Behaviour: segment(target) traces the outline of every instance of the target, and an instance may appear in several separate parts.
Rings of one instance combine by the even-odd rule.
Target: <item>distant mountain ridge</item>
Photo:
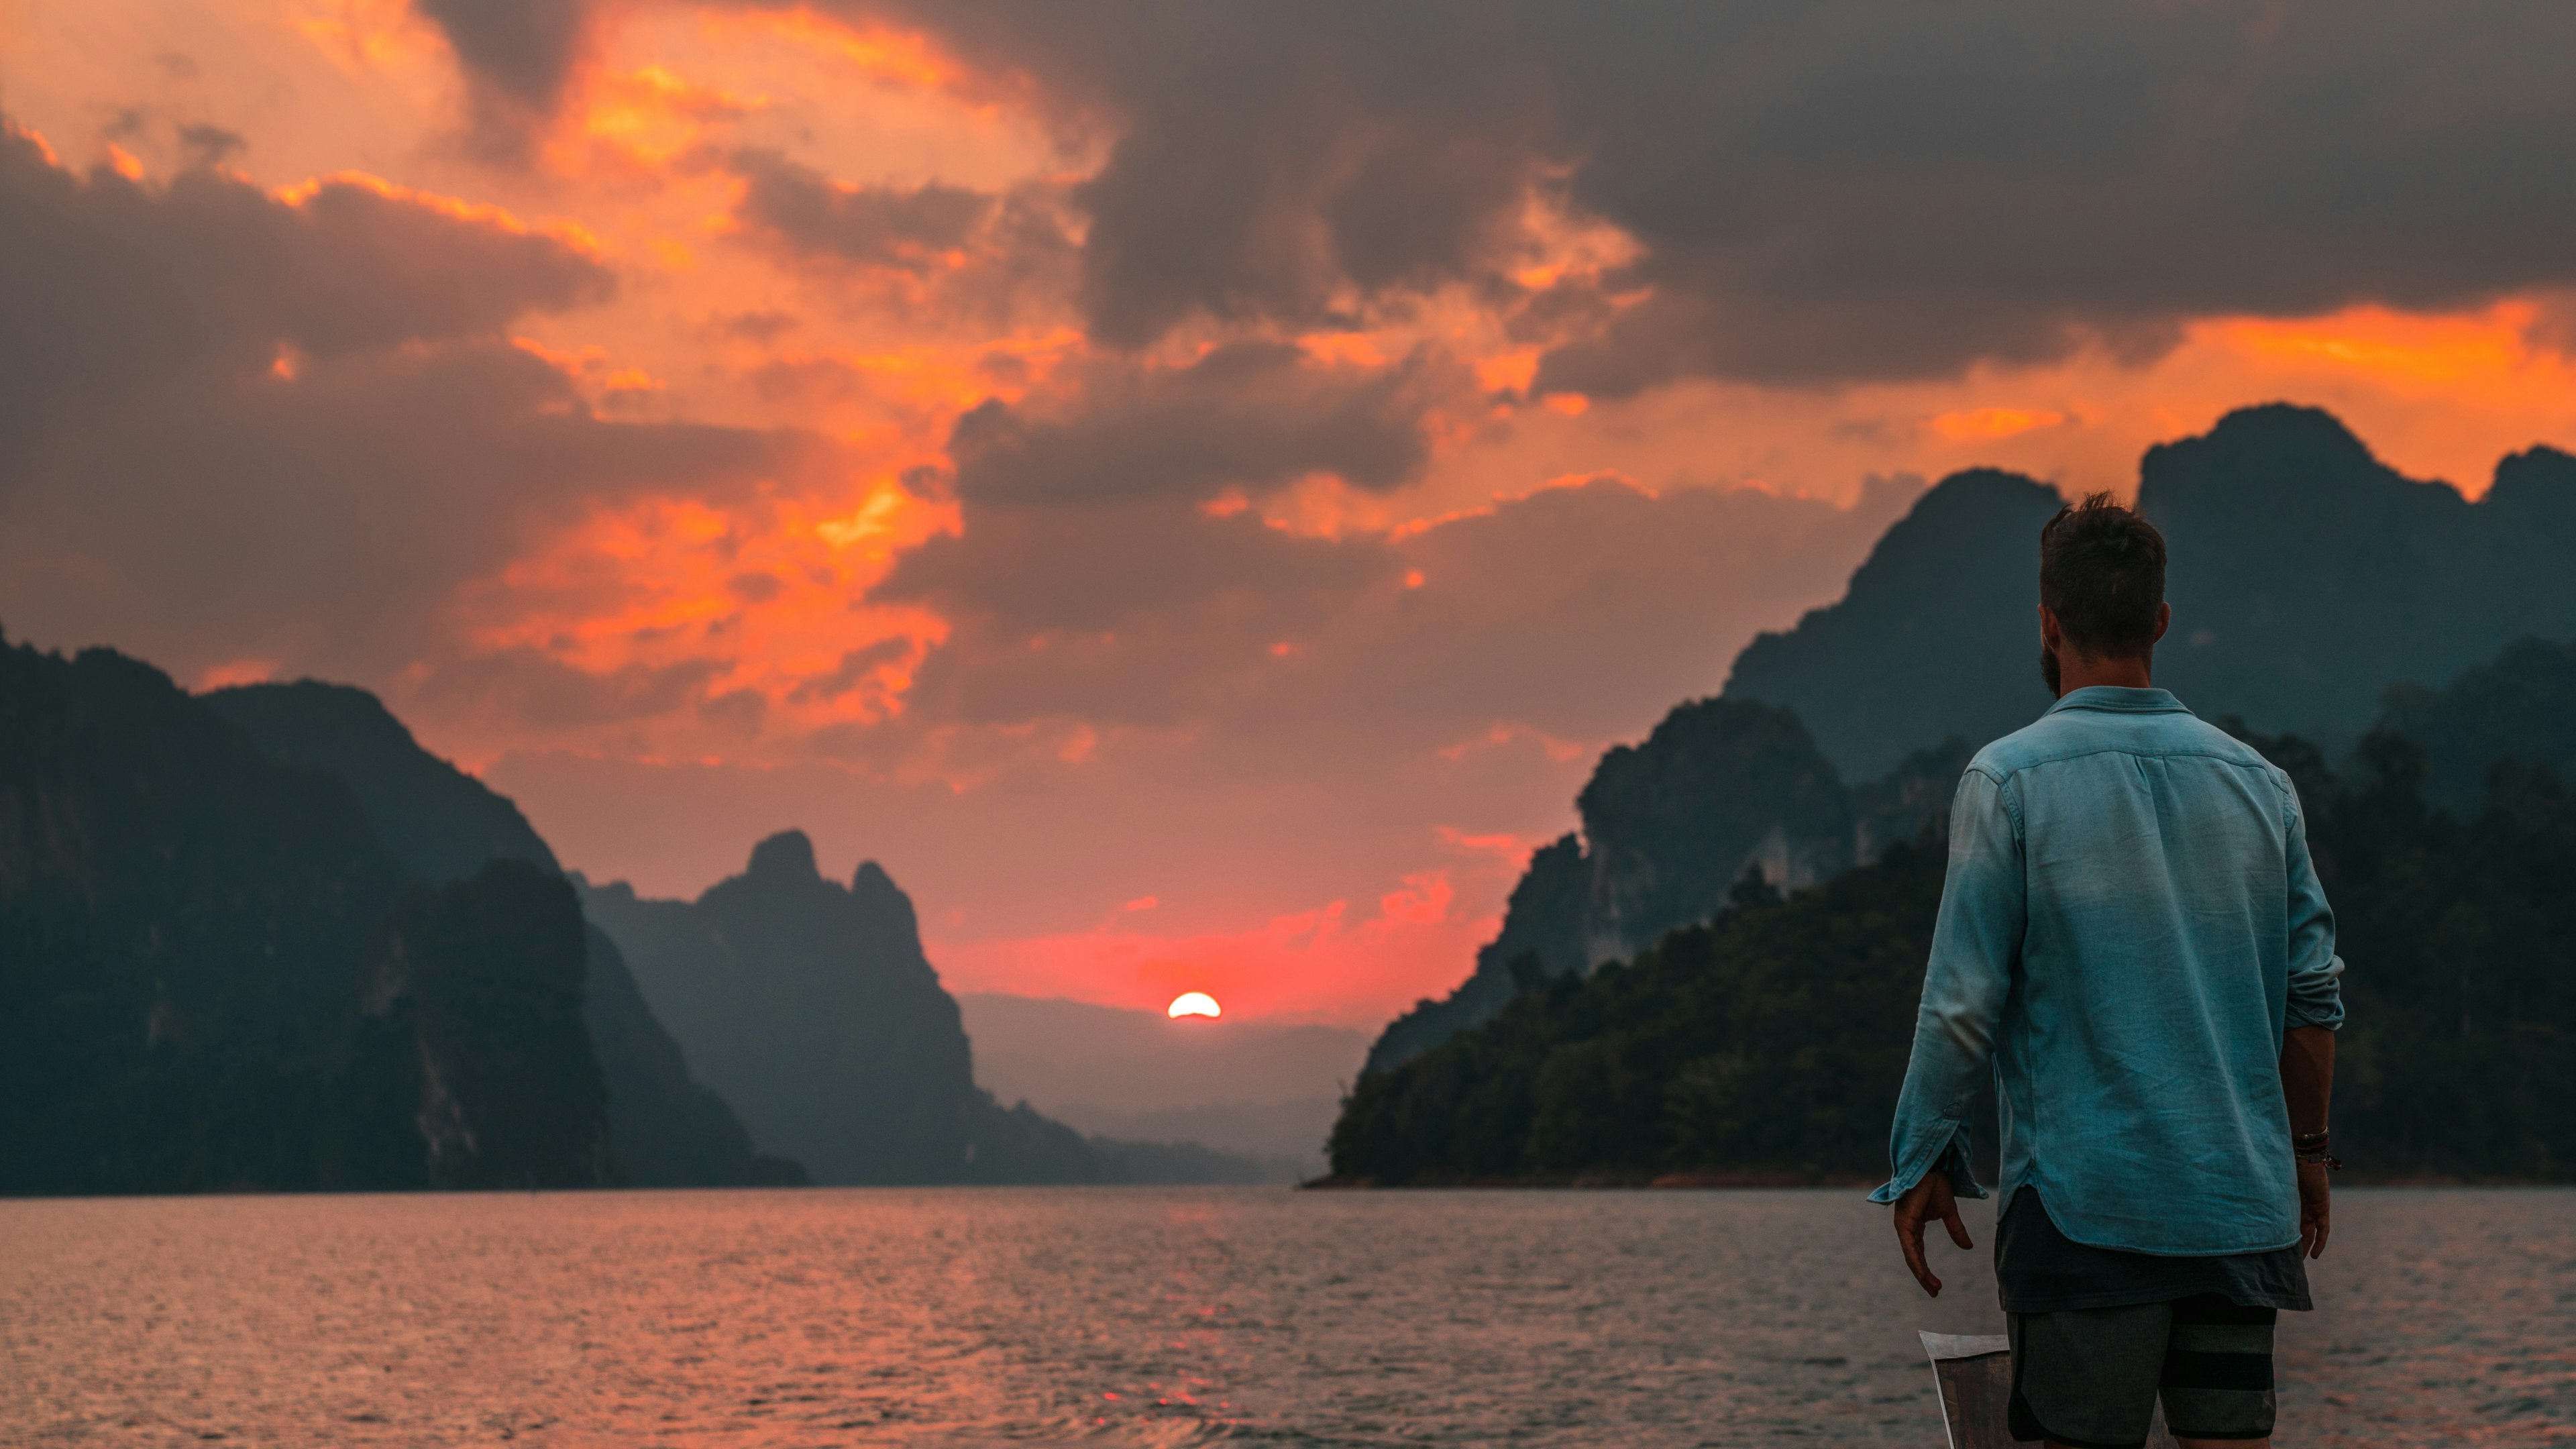
[[[923,952],[912,902],[874,860],[860,863],[847,886],[821,876],[809,837],[788,829],[757,843],[744,870],[689,901],[644,899],[621,881],[597,885],[573,875],[591,919],[620,944],[645,996],[672,1026],[700,1071],[737,1106],[756,1141],[795,1155],[824,1184],[898,1184],[1257,1180],[1259,1164],[1193,1144],[1137,1143],[1089,1137],[1021,1103],[1006,1109],[978,1084],[960,1010]]]
[[[1315,1177],[1323,1168],[1323,1147],[1342,1094],[1357,1075],[1370,1035],[1342,1027],[1236,1019],[1171,1021],[1161,1012],[1004,994],[968,993],[956,997],[974,1050],[977,1080],[1004,1100],[1020,1099],[1086,1133],[1124,1139],[1191,1142],[1277,1164],[1282,1182]]]
[[[644,995],[676,1029],[693,1062],[741,1112],[755,1139],[795,1156],[825,1184],[962,1181],[968,1170],[971,1057],[957,1011],[922,952],[910,903],[873,862],[864,863],[847,886],[820,876],[809,838],[787,830],[757,843],[746,868],[689,902],[644,900],[620,883],[597,888],[576,876],[588,912],[625,952]]]

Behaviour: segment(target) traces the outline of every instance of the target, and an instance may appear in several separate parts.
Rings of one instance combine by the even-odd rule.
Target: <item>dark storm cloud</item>
[[[679,708],[725,667],[718,661],[694,660],[663,666],[629,664],[602,674],[580,670],[533,650],[513,649],[480,655],[456,662],[434,673],[414,697],[448,718],[482,716],[510,722],[558,727],[615,723],[657,717]],[[722,696],[702,702],[722,716],[727,709]]]
[[[76,610],[107,636],[197,657],[273,653],[327,672],[373,675],[438,651],[451,626],[445,610],[463,583],[491,576],[598,502],[662,492],[721,498],[794,463],[791,441],[711,426],[608,424],[588,414],[561,373],[506,343],[465,343],[427,349],[397,348],[312,364],[297,379],[193,375],[157,387],[148,404],[108,399],[55,438],[39,466],[13,473],[0,570],[33,596],[12,613],[31,622],[53,609]]]
[[[182,173],[165,188],[144,187],[103,168],[79,177],[55,165],[35,140],[13,128],[0,132],[0,497],[59,432],[106,421],[88,410],[125,401],[161,380],[197,371],[257,371],[273,364],[281,347],[322,359],[412,341],[486,334],[523,311],[564,307],[606,296],[612,279],[595,262],[552,238],[469,222],[353,184],[327,183],[299,205],[284,205],[252,185],[204,170]]]
[[[1457,364],[1427,351],[1383,368],[1320,363],[1291,345],[1240,342],[1216,349],[1190,366],[1163,368],[1104,361],[1080,369],[1070,397],[1057,403],[1012,405],[991,399],[959,417],[949,442],[960,497],[978,501],[1076,503],[1149,497],[1203,499],[1230,488],[1263,493],[1316,472],[1331,473],[1356,488],[1383,491],[1413,480],[1427,459],[1422,416],[1441,396],[1467,385]]]
[[[1376,543],[1347,543],[1300,537],[1269,527],[1250,512],[1215,518],[1183,504],[1157,500],[1078,510],[1017,506],[970,506],[964,535],[939,535],[900,559],[871,599],[925,603],[988,623],[997,634],[1018,641],[1050,635],[1118,634],[1162,619],[1222,615],[1253,625],[1268,644],[1284,629],[1308,627],[1351,589],[1387,573],[1393,557]]]
[[[997,201],[986,193],[932,182],[913,188],[836,185],[817,170],[792,162],[773,150],[743,150],[732,156],[732,167],[746,182],[740,216],[798,251],[868,265],[921,268],[934,262],[939,254],[965,245],[993,213]]]
[[[889,638],[844,651],[837,665],[827,673],[806,679],[790,692],[790,702],[801,704],[824,703],[844,697],[869,682],[882,671],[904,663],[912,656],[914,646],[908,638]]]
[[[460,61],[472,74],[513,98],[534,107],[550,106],[559,98],[579,57],[593,18],[604,7],[595,0],[414,0],[414,7],[442,31]]]
[[[2088,338],[2153,350],[2187,317],[2237,311],[2290,316],[2364,301],[2437,308],[2576,279],[2575,91],[2576,9],[2553,0],[2228,4],[1845,0],[1809,5],[1347,0],[1306,5],[1059,5],[1050,0],[826,0],[825,9],[926,28],[982,73],[1029,76],[1070,121],[1107,126],[1118,139],[1075,199],[1088,216],[1081,291],[1095,337],[1140,345],[1197,316],[1308,325],[1450,280],[1509,292],[1518,214],[1533,192],[1623,229],[1643,250],[1611,286],[1651,294],[1609,326],[1562,336],[1542,368],[1542,386],[1618,395],[1686,374],[1796,383],[1946,374],[1978,360],[2047,359]]]
[[[1611,478],[1528,496],[1400,539],[1296,537],[1242,513],[1220,518],[1171,501],[1068,509],[968,505],[964,534],[940,537],[903,559],[872,599],[926,603],[951,622],[953,633],[918,666],[908,706],[930,718],[1005,725],[1074,717],[1099,725],[1166,727],[1219,719],[1241,739],[1295,735],[1322,757],[1354,744],[1373,752],[1446,746],[1506,718],[1583,741],[1630,729],[1679,698],[1716,689],[1734,652],[1759,628],[1779,627],[1838,586],[1871,542],[1920,490],[1916,480],[1874,481],[1853,509],[1753,492],[1684,487],[1655,497]]]
[[[551,112],[563,97],[607,6],[604,0],[413,0],[413,8],[442,32],[472,84],[472,140],[492,159],[516,159],[523,155],[529,124]]]
[[[147,187],[102,170],[75,177],[16,131],[0,136],[0,586],[12,625],[153,649],[178,666],[263,652],[333,673],[371,673],[422,658],[441,636],[457,588],[491,573],[598,500],[663,490],[715,495],[796,466],[800,440],[712,427],[615,425],[592,416],[564,374],[498,336],[512,318],[606,296],[609,274],[565,243],[355,185],[329,184],[292,205],[247,184],[200,171]]]
[[[1293,537],[1244,512],[1217,519],[1179,501],[1149,500],[1073,509],[969,503],[963,536],[939,536],[902,558],[871,599],[928,604],[951,622],[951,636],[918,668],[908,703],[933,717],[996,724],[1067,715],[1111,723],[1172,724],[1203,715],[1229,690],[1266,671],[1274,644],[1310,633],[1366,586],[1392,577],[1393,557],[1381,544]]]
[[[236,132],[207,123],[189,123],[178,126],[176,134],[185,163],[191,170],[217,167],[247,149],[247,140]]]
[[[997,194],[933,182],[914,187],[844,184],[772,150],[744,148],[725,160],[745,184],[737,218],[747,233],[798,261],[822,267],[901,273],[916,284],[889,297],[901,309],[943,321],[1004,325],[1025,302],[1058,306],[1072,288],[1076,259],[1062,187],[1030,185]]]
[[[1068,17],[1048,5],[998,1],[907,8],[983,63],[1032,72],[1126,124],[1107,167],[1087,191],[1094,326],[1113,339],[1147,336],[1190,312],[1311,315],[1337,287],[1473,275],[1535,166],[1560,165],[1564,200],[1627,231],[1645,251],[1618,283],[1655,289],[1605,336],[1575,341],[1548,357],[1541,384],[1619,394],[1683,373],[1791,381],[1936,374],[1981,358],[2044,358],[2094,333],[2146,344],[2180,317],[2217,311],[2308,312],[2363,299],[2442,306],[2576,274],[2576,254],[2556,242],[2576,219],[2576,195],[2551,180],[2576,172],[2576,88],[2563,84],[2562,58],[2576,51],[2576,10],[2549,3],[2202,6],[2040,3],[1751,5],[1134,7]],[[1417,210],[1433,218],[1399,268],[1354,266],[1371,228],[1400,229]],[[1456,176],[1450,188],[1370,187],[1354,152]],[[1193,216],[1240,220],[1181,266]]]
[[[1083,258],[1083,295],[1094,335],[1118,345],[1145,344],[1196,315],[1308,325],[1339,320],[1343,296],[1419,288],[1482,272],[1506,255],[1507,220],[1551,148],[1545,59],[1514,41],[1518,24],[1500,10],[1411,5],[1125,7],[1071,10],[1017,0],[955,6],[843,0],[826,8],[891,18],[936,34],[980,68],[1036,77],[1069,112],[1107,120],[1120,134],[1105,164],[1075,195],[1090,221]]]

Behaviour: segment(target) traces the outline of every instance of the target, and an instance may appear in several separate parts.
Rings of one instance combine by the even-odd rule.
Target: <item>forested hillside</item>
[[[1606,961],[1630,957],[1676,927],[1709,920],[1729,908],[1730,892],[1748,869],[1775,888],[1795,890],[1822,882],[1914,834],[1947,807],[1949,791],[1971,751],[1955,738],[1908,756],[1882,779],[1848,789],[1791,712],[1748,701],[1716,699],[1678,706],[1638,745],[1606,751],[1576,803],[1585,828],[1537,851],[1512,895],[1497,939],[1480,950],[1469,978],[1446,998],[1423,1001],[1390,1023],[1373,1046],[1363,1072],[1382,1072],[1491,1017],[1522,991]]]
[[[1384,1185],[1533,1181],[1642,1182],[1680,1174],[1746,1182],[1826,1182],[1864,1177],[1884,1158],[1887,1127],[1908,1049],[1924,951],[1942,880],[1939,849],[1899,843],[1875,863],[1785,901],[1751,875],[1715,923],[1679,929],[1632,961],[1555,979],[1510,1001],[1495,1018],[1392,1070],[1365,1074],[1355,1086],[1328,1147],[1336,1181]]]

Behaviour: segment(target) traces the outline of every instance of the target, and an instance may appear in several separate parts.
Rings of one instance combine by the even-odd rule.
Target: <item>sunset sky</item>
[[[836,875],[872,856],[912,893],[948,984],[1146,1007],[1204,988],[1235,1014],[1370,1024],[1461,979],[1529,850],[1564,830],[1593,756],[1722,681],[1741,644],[1831,598],[1879,532],[1944,472],[1996,463],[2075,489],[2130,486],[2142,448],[2272,398],[2330,407],[2397,468],[2478,493],[2503,452],[2576,439],[2576,6],[2468,3],[1615,5],[914,3],[584,0],[0,0],[0,627],[48,648],[113,643],[195,686],[312,674],[376,689],[425,741],[517,799],[570,867],[694,896],[775,828],[804,826]]]

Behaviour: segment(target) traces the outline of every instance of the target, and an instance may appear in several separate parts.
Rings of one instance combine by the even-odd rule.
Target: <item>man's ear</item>
[[[2160,642],[2165,635],[2170,625],[2172,613],[2170,603],[2160,603],[2154,634],[2154,642]]]
[[[2062,634],[2058,621],[2052,610],[2042,602],[2038,607],[2043,646],[2052,651],[2057,651],[2061,648]]]

